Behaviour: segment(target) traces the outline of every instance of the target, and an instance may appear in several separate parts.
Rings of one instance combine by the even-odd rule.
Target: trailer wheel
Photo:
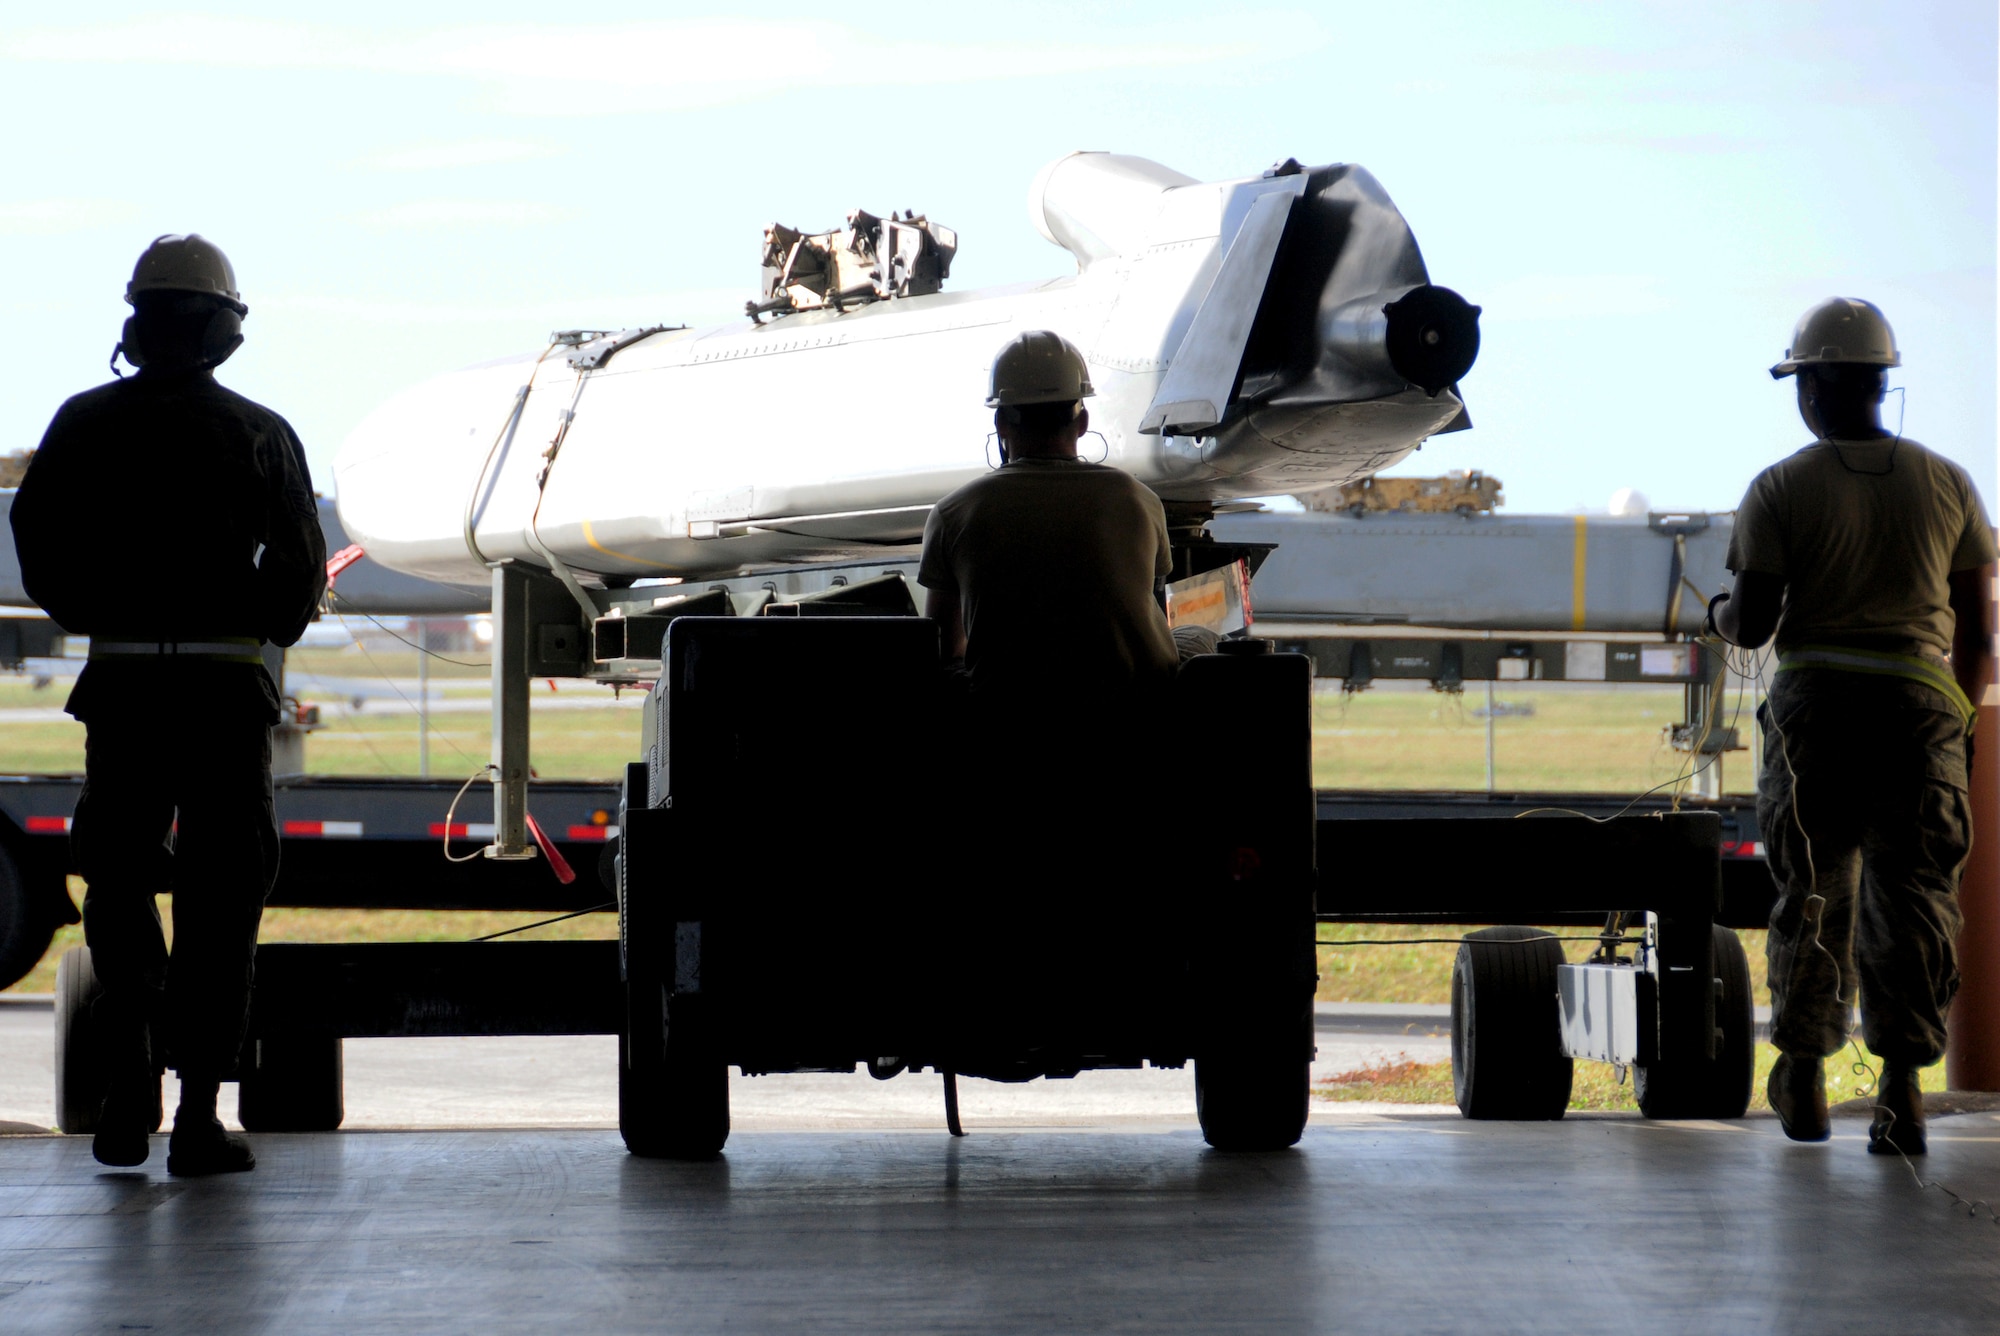
[[[1280,1151],[1300,1141],[1308,1118],[1310,1098],[1311,1015],[1304,1020],[1308,1031],[1297,1044],[1254,1047],[1196,1057],[1195,1068],[1197,1115],[1205,1141],[1217,1150],[1236,1152]]]
[[[622,1138],[631,1154],[649,1158],[706,1159],[719,1154],[730,1132],[728,1069],[709,1041],[694,999],[683,999],[670,1010],[657,982],[649,986],[634,980],[627,986],[636,990],[628,1004],[628,1022],[619,1039],[619,1123]],[[647,1007],[640,998],[646,992],[661,999]]]
[[[54,1053],[57,1118],[58,1129],[71,1136],[95,1133],[107,1088],[91,1005],[101,993],[88,947],[72,947],[59,959],[56,978]]]
[[[238,1118],[244,1128],[256,1132],[319,1132],[336,1130],[344,1120],[344,1075],[343,1042],[339,1036],[264,1036],[247,1045],[239,1075]]]
[[[39,963],[48,948],[56,926],[48,911],[35,901],[17,866],[4,848],[0,848],[0,988],[10,987]]]
[[[1451,980],[1453,1094],[1463,1117],[1485,1120],[1553,1120],[1562,1118],[1570,1100],[1574,1064],[1562,1048],[1556,972],[1565,959],[1559,943],[1543,930],[1513,926],[1487,928],[1468,934],[1458,953]]]
[[[56,977],[54,1047],[53,1058],[58,1129],[69,1135],[93,1134],[97,1130],[108,1085],[104,1054],[93,1006],[103,990],[95,974],[89,948],[80,946],[68,949],[59,960]],[[153,1077],[153,1113],[150,1131],[157,1132],[163,1120],[157,1063]]]
[[[1634,1068],[1634,1092],[1642,1114],[1654,1119],[1738,1119],[1747,1111],[1754,1082],[1755,1021],[1748,958],[1736,932],[1719,924],[1712,927],[1716,974],[1720,985],[1716,1002],[1717,1050],[1714,1059],[1693,1063],[1655,1063]]]

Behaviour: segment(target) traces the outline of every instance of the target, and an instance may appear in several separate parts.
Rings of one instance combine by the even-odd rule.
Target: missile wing
[[[1148,483],[1179,517],[1199,523],[1221,501],[1341,484],[1395,463],[1428,436],[1470,425],[1455,387],[1477,356],[1478,308],[1430,280],[1410,228],[1372,175],[1348,163],[1309,169],[1289,160],[1255,178],[1202,183],[1142,158],[1079,152],[1047,166],[1029,192],[1034,225],[1075,259],[1074,275],[978,292],[935,291],[958,238],[921,221],[854,213],[847,235],[856,254],[875,257],[874,290],[841,287],[851,259],[823,248],[824,301],[795,283],[800,233],[766,232],[767,277],[780,264],[779,295],[727,326],[563,333],[540,351],[444,375],[400,395],[367,418],[341,447],[334,466],[341,523],[379,564],[456,585],[485,585],[489,564],[509,558],[619,585],[642,577],[719,577],[772,566],[888,555],[917,543],[930,506],[989,467],[986,380],[994,353],[1021,329],[1053,328],[1086,351],[1097,392],[1089,407],[1106,461]],[[927,281],[911,284],[897,256],[931,257]]]

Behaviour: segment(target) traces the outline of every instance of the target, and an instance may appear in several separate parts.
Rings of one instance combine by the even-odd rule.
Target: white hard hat
[[[1083,354],[1063,337],[1049,330],[1030,330],[1017,335],[999,350],[992,365],[989,395],[985,405],[992,408],[1075,402],[1095,395]]]
[[[1803,367],[1824,364],[1858,364],[1888,368],[1902,365],[1892,331],[1880,309],[1865,300],[1846,298],[1830,298],[1809,309],[1799,320],[1785,358],[1770,369],[1774,379],[1790,376]]]
[[[182,235],[170,234],[158,236],[138,259],[125,296],[130,304],[139,293],[150,291],[172,291],[198,293],[219,298],[242,315],[248,311],[241,299],[231,264],[220,248],[196,233]]]

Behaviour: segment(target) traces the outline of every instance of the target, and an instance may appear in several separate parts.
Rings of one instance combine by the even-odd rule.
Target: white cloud
[[[355,222],[366,228],[383,231],[486,226],[533,226],[568,221],[579,216],[577,210],[539,201],[520,201],[446,198],[410,201],[353,214]]]
[[[355,160],[352,165],[360,169],[390,172],[417,172],[518,162],[554,156],[560,151],[557,145],[544,141],[513,139],[479,139],[463,141],[419,143],[371,154]]]
[[[0,235],[53,235],[81,231],[123,222],[137,214],[136,206],[129,201],[85,198],[45,198],[36,200],[0,202]]]
[[[822,22],[673,21],[613,24],[493,25],[422,29],[392,36],[341,27],[280,21],[192,16],[20,31],[0,41],[0,58],[18,61],[192,65],[239,68],[352,70],[470,80],[508,110],[537,114],[625,113],[727,104],[786,90],[867,86],[917,86],[1142,68],[1184,67],[1279,51],[1276,39],[1217,40],[1206,34],[1116,42],[935,42],[884,37],[846,25]],[[1282,54],[1291,55],[1321,43],[1317,25],[1302,16],[1236,16],[1230,26],[1238,33],[1285,33]]]

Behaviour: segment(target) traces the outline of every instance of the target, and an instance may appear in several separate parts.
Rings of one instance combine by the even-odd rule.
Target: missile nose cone
[[[1387,321],[1386,343],[1389,360],[1396,373],[1433,396],[1461,379],[1475,362],[1480,340],[1478,318],[1482,310],[1448,288],[1426,284],[1415,288],[1382,309]]]

